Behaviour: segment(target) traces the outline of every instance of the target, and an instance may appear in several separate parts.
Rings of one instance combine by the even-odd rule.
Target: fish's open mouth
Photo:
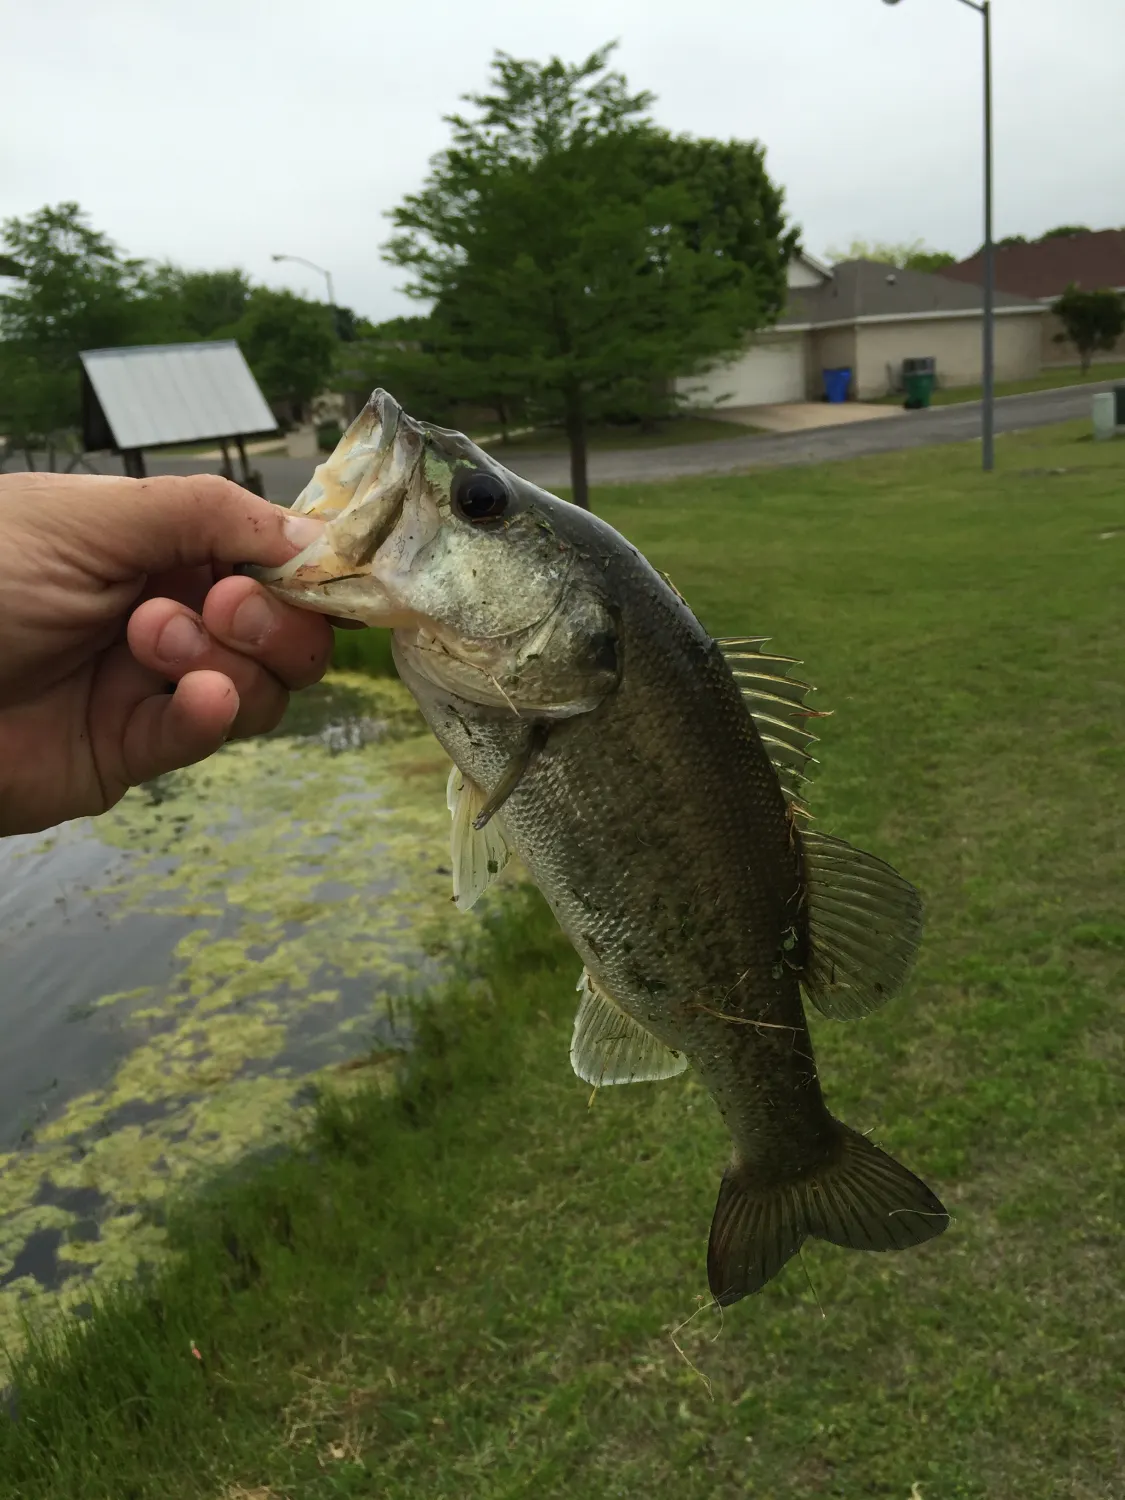
[[[242,570],[298,605],[372,625],[394,627],[412,622],[414,616],[399,603],[372,569],[376,554],[391,535],[414,491],[424,452],[424,432],[385,390],[376,391],[290,509],[328,522],[321,536],[282,566],[270,569],[247,566]]]

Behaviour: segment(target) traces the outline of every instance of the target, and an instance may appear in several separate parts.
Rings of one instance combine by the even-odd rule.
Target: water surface
[[[402,998],[433,979],[458,918],[450,900],[444,760],[398,684],[341,677],[331,689],[302,697],[282,736],[228,746],[205,764],[133,791],[107,816],[0,842],[0,1342],[18,1339],[20,1310],[80,1306],[93,1281],[117,1278],[161,1252],[160,1200],[173,1188],[248,1151],[291,1137],[308,1105],[310,1078],[409,1044]]]

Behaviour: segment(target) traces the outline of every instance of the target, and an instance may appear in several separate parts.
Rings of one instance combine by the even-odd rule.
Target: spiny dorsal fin
[[[801,843],[805,870],[809,932],[809,955],[801,980],[810,1000],[823,1014],[839,1020],[860,1017],[881,1006],[903,987],[922,937],[923,907],[920,894],[889,865],[839,839],[802,830]]]
[[[748,711],[756,724],[765,749],[776,770],[784,794],[791,803],[798,804],[807,766],[817,763],[808,748],[818,740],[804,726],[808,719],[828,716],[805,706],[806,695],[815,689],[789,675],[789,668],[801,664],[794,659],[765,653],[762,649],[769,637],[719,639],[717,643],[741,692]]]
[[[609,998],[584,969],[577,985],[582,997],[575,1022],[570,1052],[572,1066],[579,1079],[596,1086],[665,1079],[681,1074],[688,1066],[687,1056],[671,1050],[644,1029]]]
[[[447,805],[452,816],[451,855],[454,900],[459,910],[468,911],[509,860],[511,851],[495,816],[480,831],[474,827],[474,821],[485,805],[487,799],[483,791],[454,765],[447,783]]]

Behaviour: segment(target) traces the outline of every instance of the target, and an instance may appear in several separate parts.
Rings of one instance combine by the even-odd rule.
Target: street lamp
[[[991,11],[991,0],[961,0],[962,3],[978,13],[983,21],[984,73],[984,268],[982,346],[982,462],[985,472],[994,469],[994,290],[992,123]],[[883,0],[888,5],[898,4],[901,0]]]
[[[291,255],[273,253],[270,258],[275,262],[289,261],[304,265],[324,276],[326,280],[329,306],[334,308],[335,304],[333,284],[331,273],[326,269],[302,257]],[[887,3],[896,3],[896,0],[887,0]]]

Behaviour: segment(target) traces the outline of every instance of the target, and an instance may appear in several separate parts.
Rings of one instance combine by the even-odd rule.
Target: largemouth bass
[[[378,390],[293,507],[329,522],[319,539],[281,569],[256,574],[293,604],[392,629],[397,668],[454,764],[449,783],[455,900],[469,908],[515,851],[546,898],[584,965],[570,1059],[578,1076],[596,1086],[669,1078],[694,1065],[729,1128],[733,1155],[721,1181],[707,1252],[710,1291],[724,1305],[762,1288],[811,1235],[853,1249],[883,1251],[921,1244],[947,1227],[945,1208],[921,1180],[828,1111],[822,1096],[801,996],[834,1018],[860,1017],[901,989],[921,935],[921,903],[914,889],[878,859],[802,826],[801,780],[812,740],[804,685],[792,679],[789,660],[764,653],[762,637],[715,642],[672,586],[613,527],[513,475],[462,435],[411,420],[386,393]]]

